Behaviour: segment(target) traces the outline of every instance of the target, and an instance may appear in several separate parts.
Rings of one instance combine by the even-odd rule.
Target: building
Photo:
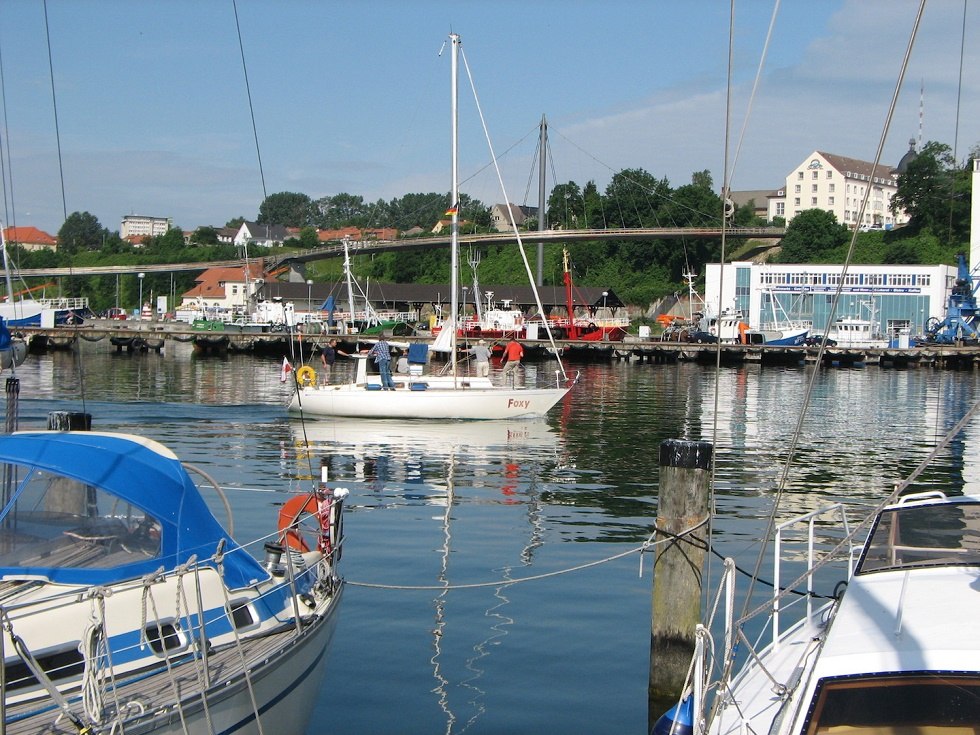
[[[537,217],[538,210],[536,207],[532,207],[514,204],[495,204],[491,209],[490,216],[491,226],[495,231],[502,232],[510,231],[512,227],[511,217],[513,217],[513,222],[518,228],[522,227],[528,219]]]
[[[248,305],[250,296],[256,293],[263,284],[264,262],[260,259],[249,263],[248,272],[242,267],[221,267],[211,268],[201,273],[196,280],[193,288],[183,294],[180,309],[199,311],[207,309],[226,310],[231,313],[244,313]]]
[[[782,321],[809,322],[813,332],[822,333],[827,324],[836,292],[842,276],[840,265],[754,263],[749,261],[725,264],[724,279],[720,264],[709,264],[706,269],[705,300],[708,309],[716,314],[726,310],[741,312],[753,328]],[[930,318],[942,320],[945,316],[948,296],[957,277],[957,267],[948,265],[851,265],[844,276],[840,299],[834,313],[835,319],[850,318],[875,322],[881,334],[892,336],[907,328],[913,335],[923,333]]]
[[[46,232],[34,227],[8,227],[4,229],[4,239],[8,245],[16,245],[27,251],[37,251],[46,249],[57,250],[57,240]]]
[[[757,217],[764,219],[768,219],[768,199],[774,193],[770,190],[748,190],[738,191],[732,190],[729,197],[736,207],[740,208],[751,204],[752,208],[752,214]]]
[[[267,247],[279,247],[292,236],[284,225],[262,224],[246,221],[241,224],[234,239],[234,245],[241,247],[248,245],[257,245]]]
[[[850,227],[875,228],[887,229],[907,223],[908,217],[903,213],[894,216],[890,209],[891,200],[897,190],[898,172],[888,167],[828,153],[814,151],[787,175],[784,186],[768,196],[768,220],[772,221],[775,217],[784,217],[787,223],[802,211],[817,208],[835,213],[838,221]],[[863,198],[870,188],[871,193],[862,219],[858,222]]]
[[[172,226],[172,218],[165,218],[140,215],[127,215],[122,218],[120,230],[120,237],[125,240],[131,237],[153,236],[164,235]]]

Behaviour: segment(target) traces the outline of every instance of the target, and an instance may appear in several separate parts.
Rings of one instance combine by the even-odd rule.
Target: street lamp
[[[602,292],[603,302],[603,316],[605,319],[606,315],[606,302],[608,295],[608,291],[604,291]]]
[[[308,314],[307,319],[308,321],[313,311],[312,304],[312,298],[311,294],[313,281],[309,279],[306,282],[308,289],[308,306],[307,310]]]
[[[139,304],[138,302],[139,315],[138,320],[142,322],[143,290],[143,281],[145,277],[145,273],[139,271],[138,275],[139,283]]]

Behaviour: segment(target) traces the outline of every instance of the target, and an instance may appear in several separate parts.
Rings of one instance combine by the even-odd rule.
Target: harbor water
[[[244,356],[198,359],[181,343],[161,353],[117,353],[105,343],[85,343],[80,350],[32,356],[16,370],[20,383],[20,428],[44,428],[49,411],[87,411],[96,430],[135,432],[160,441],[222,483],[233,508],[235,537],[242,541],[274,531],[278,507],[292,492],[307,491],[325,459],[333,485],[350,488],[342,569],[348,584],[309,733],[646,733],[653,554],[636,553],[651,534],[657,510],[658,446],[665,439],[706,440],[716,445],[714,549],[751,567],[795,431],[800,431],[780,518],[811,510],[839,498],[876,502],[920,463],[976,397],[977,373],[921,368],[894,370],[882,368],[828,369],[817,374],[811,406],[801,422],[799,408],[813,368],[712,367],[623,363],[580,365],[581,380],[563,404],[542,421],[452,423],[303,420],[285,414],[291,382],[280,382],[281,361]],[[977,431],[971,428],[939,456],[920,481],[923,486],[976,488]],[[555,363],[528,366],[527,382],[551,380]],[[349,374],[350,364],[337,363],[334,380]],[[226,513],[216,501],[214,514],[224,522]]]

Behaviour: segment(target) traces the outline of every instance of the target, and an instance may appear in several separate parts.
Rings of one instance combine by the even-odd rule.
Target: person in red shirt
[[[502,373],[504,379],[514,371],[521,367],[521,362],[524,353],[523,348],[519,342],[512,338],[504,348],[503,356],[505,363]]]

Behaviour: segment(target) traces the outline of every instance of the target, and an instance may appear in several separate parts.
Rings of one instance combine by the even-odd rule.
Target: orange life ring
[[[278,519],[278,527],[280,542],[287,548],[296,550],[304,553],[311,550],[300,529],[300,522],[304,516],[311,515],[317,518],[319,527],[318,548],[325,553],[330,553],[330,498],[318,499],[314,493],[292,497],[284,503],[280,509]]]

